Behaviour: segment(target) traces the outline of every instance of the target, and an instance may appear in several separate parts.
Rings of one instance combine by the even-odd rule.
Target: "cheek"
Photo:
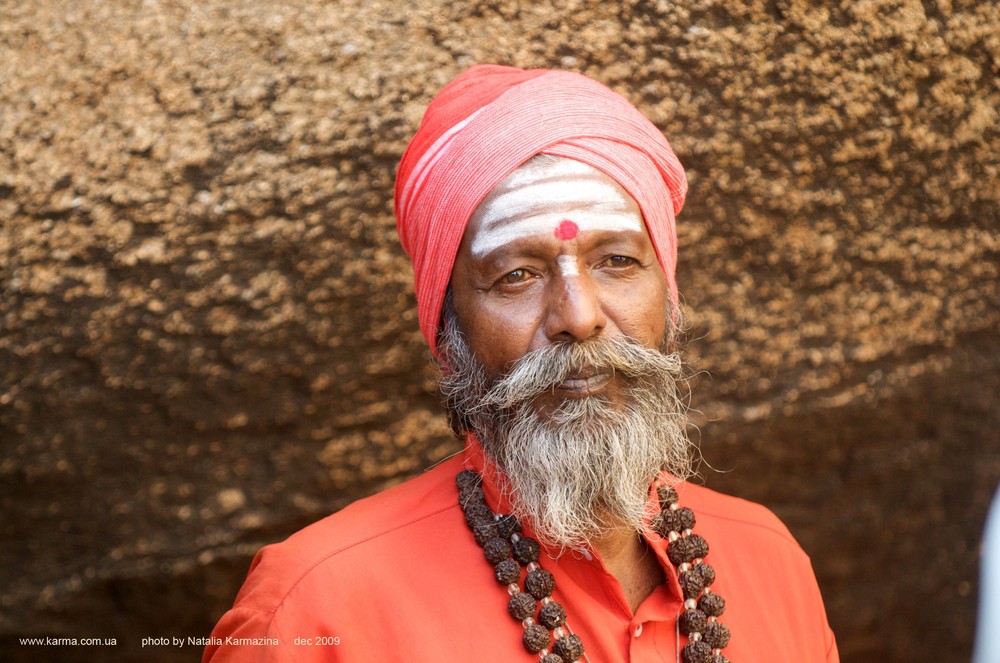
[[[535,339],[535,331],[538,327],[538,315],[536,310],[528,310],[524,307],[509,304],[505,306],[493,306],[483,305],[473,306],[465,315],[459,314],[459,322],[475,355],[488,371],[495,374],[504,373],[508,366],[532,349]]]
[[[623,333],[650,347],[658,347],[667,328],[667,290],[665,279],[652,278],[644,287],[637,287],[630,289],[627,296],[617,299],[617,307],[620,314],[616,317]]]

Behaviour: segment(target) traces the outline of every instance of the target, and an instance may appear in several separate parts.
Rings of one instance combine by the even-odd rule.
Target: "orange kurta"
[[[477,661],[504,663],[539,660],[521,645],[522,625],[507,614],[508,591],[497,583],[458,506],[454,477],[464,467],[484,471],[482,450],[473,442],[463,454],[402,485],[358,502],[258,553],[233,608],[222,617],[204,654],[204,663],[296,662]],[[687,483],[678,486],[679,501],[697,514],[696,532],[706,538],[711,548],[706,559],[718,573],[712,590],[726,598],[726,609],[720,620],[732,630],[732,640],[723,653],[735,663],[828,663],[838,661],[838,653],[809,560],[780,521],[764,507]],[[677,619],[683,608],[676,572],[666,556],[666,542],[655,535],[648,539],[666,574],[667,582],[653,592],[633,614],[618,583],[593,552],[570,552],[554,560],[543,553],[540,563],[556,577],[555,599],[567,607],[569,628],[583,639],[590,663],[626,661],[643,662],[679,661]],[[487,501],[495,511],[506,512],[487,468],[484,474]],[[232,639],[251,639],[234,645]]]

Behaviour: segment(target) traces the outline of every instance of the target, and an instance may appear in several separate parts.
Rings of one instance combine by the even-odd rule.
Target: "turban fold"
[[[533,156],[542,153],[584,162],[613,178],[637,201],[667,281],[673,308],[677,308],[675,216],[681,209],[687,189],[683,168],[663,134],[628,101],[600,83],[573,72],[541,69],[527,70],[495,65],[475,65],[454,79],[431,102],[399,165],[395,186],[395,210],[400,241],[413,262],[420,329],[436,357],[440,316],[456,255],[469,220],[478,205],[499,182]]]

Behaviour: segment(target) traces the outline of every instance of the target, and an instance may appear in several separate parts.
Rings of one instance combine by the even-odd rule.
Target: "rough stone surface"
[[[782,516],[813,557],[845,663],[968,659],[974,623],[977,546],[988,499],[1000,476],[1000,273],[1000,117],[1000,9],[995,2],[868,0],[827,6],[798,0],[661,2],[566,0],[534,5],[503,0],[455,4],[377,0],[258,2],[230,0],[81,0],[71,3],[0,2],[0,450],[0,660],[191,661],[191,648],[139,647],[142,637],[204,636],[231,601],[255,550],[357,498],[406,477],[457,449],[436,406],[432,370],[417,328],[408,263],[396,240],[390,200],[394,166],[432,93],[469,64],[488,61],[579,69],[623,92],[667,133],[689,171],[692,188],[680,225],[680,273],[698,378],[695,415],[708,485],[767,503]],[[34,648],[18,645],[17,636],[117,637],[117,647]]]

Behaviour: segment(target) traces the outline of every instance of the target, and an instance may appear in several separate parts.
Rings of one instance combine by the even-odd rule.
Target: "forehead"
[[[473,213],[466,231],[466,238],[471,254],[480,256],[511,242],[530,236],[548,235],[561,239],[573,239],[578,231],[600,230],[613,232],[632,231],[647,234],[637,202],[617,182],[597,169],[577,161],[545,155],[539,155],[525,163],[495,186]]]

